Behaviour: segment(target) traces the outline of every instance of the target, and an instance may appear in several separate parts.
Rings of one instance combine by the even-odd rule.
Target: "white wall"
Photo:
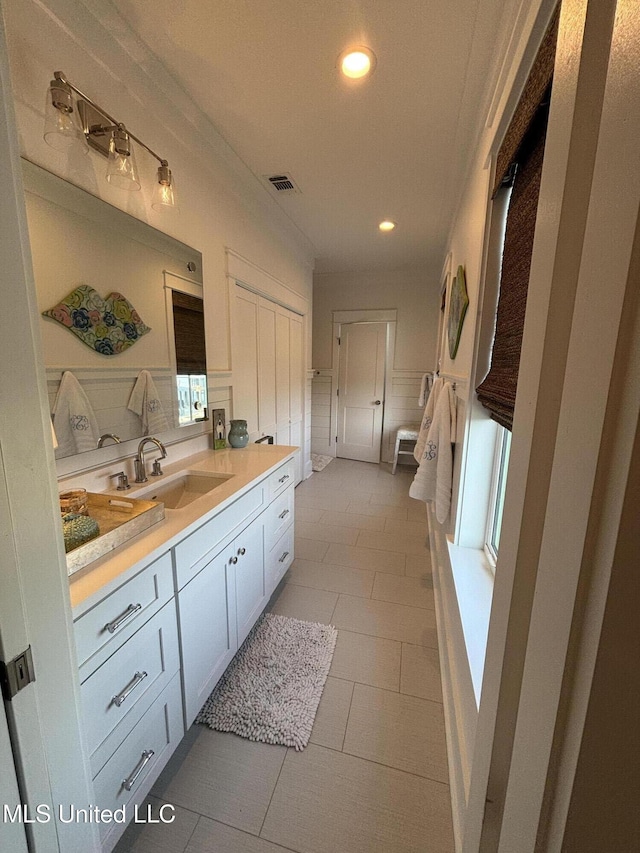
[[[392,391],[385,403],[382,459],[389,460],[395,427],[404,424],[419,423],[422,413],[417,403],[422,373],[433,369],[439,314],[437,295],[439,291],[439,270],[404,268],[395,270],[360,273],[326,274],[314,276],[314,308],[312,368],[321,372],[313,380],[312,448],[316,453],[335,454],[335,443],[330,431],[331,403],[334,399],[338,365],[332,363],[333,312],[348,310],[397,310],[396,336],[392,364],[392,374],[386,386]]]
[[[438,270],[406,268],[388,271],[375,271],[364,273],[323,274],[314,276],[313,369],[332,367],[332,311],[348,310],[396,309],[398,320],[393,369],[418,371],[432,368],[436,341],[438,314],[433,308],[438,290]]]
[[[232,382],[226,248],[232,249],[285,284],[311,307],[313,253],[310,246],[197,108],[179,88],[144,45],[135,37],[111,6],[87,0],[5,0],[5,14],[21,155],[202,252],[210,393],[214,402],[230,403]],[[46,90],[54,70],[62,70],[67,78],[120,120],[169,162],[176,181],[180,210],[178,215],[156,213],[150,206],[157,162],[139,147],[136,152],[143,191],[128,193],[112,188],[105,180],[106,159],[93,151],[85,155],[60,153],[49,147],[42,138]]]

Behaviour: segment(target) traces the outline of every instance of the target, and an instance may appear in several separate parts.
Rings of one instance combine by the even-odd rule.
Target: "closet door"
[[[292,313],[290,317],[290,413],[291,424],[302,421],[303,415],[303,328],[302,317]]]
[[[231,338],[233,381],[233,418],[246,418],[251,441],[266,435],[273,435],[277,444],[303,447],[304,394],[304,354],[303,317],[237,284],[231,288]],[[301,471],[297,471],[297,483],[301,477]]]
[[[234,295],[232,306],[232,332],[231,336],[232,350],[233,388],[233,418],[246,419],[249,433],[254,435],[258,430],[258,296],[236,284],[233,289]]]
[[[289,444],[290,408],[290,312],[277,305],[276,328],[276,401],[277,423],[277,444]]]
[[[258,301],[258,428],[261,436],[268,435],[275,435],[277,427],[276,398],[276,331],[277,305],[259,296]]]
[[[303,442],[303,387],[304,380],[303,331],[303,318],[296,314],[290,314],[290,430],[289,441],[291,445],[302,448]],[[296,455],[296,484],[302,481],[302,450]]]

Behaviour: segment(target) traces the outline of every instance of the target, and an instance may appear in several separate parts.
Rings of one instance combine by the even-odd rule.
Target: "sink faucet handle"
[[[117,490],[122,491],[130,489],[131,487],[128,481],[128,476],[124,472],[120,472],[110,476],[111,479],[118,478]]]
[[[164,456],[157,459],[153,461],[151,476],[159,476],[163,474],[161,466],[161,460]],[[165,455],[166,457],[166,452]]]

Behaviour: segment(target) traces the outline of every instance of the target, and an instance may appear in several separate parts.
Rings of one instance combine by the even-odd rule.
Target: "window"
[[[204,420],[207,404],[207,377],[203,374],[178,374],[176,378],[177,386],[179,417],[179,425],[181,426]]]
[[[499,425],[496,430],[496,436],[494,454],[494,461],[490,496],[488,510],[484,550],[494,571],[495,569],[500,539],[505,495],[507,473],[511,442],[511,432]]]
[[[180,426],[204,420],[207,404],[207,387],[204,320],[203,299],[174,289],[171,293],[176,364],[179,419]]]

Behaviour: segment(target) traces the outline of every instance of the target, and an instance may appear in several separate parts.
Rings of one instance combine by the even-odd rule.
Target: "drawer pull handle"
[[[123,691],[112,698],[113,703],[118,707],[122,705],[131,692],[146,678],[148,674],[145,670],[141,672],[136,672],[134,677],[130,683],[126,687]]]
[[[137,612],[143,608],[141,602],[136,604],[130,604],[123,614],[115,620],[107,623],[105,629],[112,634],[126,621]]]
[[[279,478],[278,482],[281,484],[285,482],[286,480],[290,478],[290,474],[286,474],[282,476],[284,477]]]
[[[229,563],[234,565],[237,564],[238,560],[239,559],[235,556],[233,556],[229,559]]]
[[[285,518],[288,513],[289,515],[289,509],[286,509],[278,516],[281,520]]]
[[[124,779],[122,784],[124,789],[127,791],[131,791],[137,780],[144,768],[154,755],[155,754],[153,750],[149,749],[142,752],[140,761],[132,773],[128,778]]]
[[[284,562],[289,555],[289,551],[285,551],[279,560],[280,563]]]
[[[238,549],[237,554],[241,556],[245,555],[246,551],[246,548],[242,547]]]

